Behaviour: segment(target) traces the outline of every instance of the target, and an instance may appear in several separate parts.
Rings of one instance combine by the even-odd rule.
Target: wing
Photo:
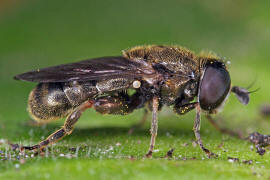
[[[99,80],[116,77],[139,78],[143,77],[145,75],[151,75],[154,71],[145,61],[141,60],[141,61],[137,60],[135,61],[127,59],[123,57],[119,56],[120,57],[106,57],[87,60],[75,63],[61,65],[35,70],[37,71],[32,71],[21,74],[15,76],[14,79],[19,80],[34,82],[48,83],[49,82],[59,82],[80,81]]]

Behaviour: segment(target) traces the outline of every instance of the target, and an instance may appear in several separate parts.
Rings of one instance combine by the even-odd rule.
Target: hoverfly
[[[15,76],[15,79],[39,83],[31,92],[29,96],[28,106],[28,110],[32,118],[40,123],[46,123],[60,118],[67,117],[64,126],[36,145],[32,146],[24,146],[23,149],[31,150],[42,149],[48,145],[54,143],[65,136],[71,134],[75,124],[78,120],[83,112],[88,108],[93,108],[98,112],[104,114],[116,114],[125,115],[132,112],[136,109],[147,107],[152,111],[151,132],[150,146],[146,156],[151,157],[153,152],[158,128],[158,112],[164,105],[171,106],[177,114],[182,115],[194,109],[196,110],[196,116],[193,130],[197,141],[200,147],[209,157],[215,154],[204,147],[200,135],[201,110],[209,114],[216,113],[224,103],[230,92],[235,93],[239,101],[244,104],[248,104],[249,100],[249,92],[245,89],[236,86],[232,87],[229,73],[226,68],[226,64],[218,57],[212,54],[196,56],[194,53],[184,48],[175,46],[162,46],[153,45],[149,46],[139,46],[123,51],[123,56],[97,58],[74,63],[40,69]],[[135,93],[131,94],[126,93],[128,89],[133,89]]]

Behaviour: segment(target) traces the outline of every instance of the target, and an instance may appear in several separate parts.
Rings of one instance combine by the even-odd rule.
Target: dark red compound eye
[[[231,83],[230,76],[228,72],[225,68],[223,64],[219,62],[217,62],[212,64],[208,64],[204,73],[200,87],[199,101],[200,105],[203,110],[211,111],[219,107],[222,103],[226,97],[229,92]]]

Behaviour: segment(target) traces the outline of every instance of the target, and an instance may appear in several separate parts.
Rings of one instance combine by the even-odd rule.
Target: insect
[[[36,145],[32,146],[24,146],[23,148],[28,150],[43,149],[48,145],[54,143],[65,136],[71,134],[75,124],[78,120],[83,112],[88,108],[93,108],[98,112],[104,114],[118,114],[125,115],[132,112],[136,109],[148,107],[152,111],[150,148],[145,156],[152,157],[158,128],[158,112],[164,105],[173,106],[174,111],[179,115],[183,115],[194,109],[196,110],[196,116],[193,129],[195,134],[196,139],[201,149],[210,157],[216,154],[208,150],[203,144],[200,135],[201,110],[209,114],[216,113],[222,107],[230,92],[235,93],[240,102],[247,105],[249,101],[249,92],[245,89],[236,86],[232,87],[229,73],[226,68],[226,64],[217,56],[210,53],[203,55],[197,56],[192,52],[184,48],[175,46],[163,46],[151,45],[149,46],[138,46],[124,51],[122,56],[98,58],[79,62],[40,69],[15,76],[15,79],[39,83],[31,92],[29,96],[28,106],[28,110],[32,118],[40,123],[46,123],[61,118],[66,117],[65,123],[62,127],[47,138]],[[128,89],[133,89],[134,93],[132,94],[127,93]]]

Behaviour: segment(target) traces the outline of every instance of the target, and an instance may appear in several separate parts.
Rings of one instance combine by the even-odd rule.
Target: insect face
[[[206,64],[206,66],[202,79],[200,86],[199,95],[199,102],[202,109],[210,112],[211,113],[215,109],[219,107],[225,99],[229,92],[231,84],[230,76],[223,63],[222,62],[214,61],[209,62],[211,63]]]

